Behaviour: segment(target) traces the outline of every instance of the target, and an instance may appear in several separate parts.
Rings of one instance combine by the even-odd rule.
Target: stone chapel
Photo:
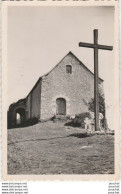
[[[21,123],[26,121],[28,119],[35,117],[42,121],[47,120],[57,115],[66,115],[73,116],[76,114],[88,111],[87,103],[94,97],[94,74],[75,56],[71,51],[48,73],[40,77],[32,89],[26,97],[26,98],[20,100],[14,103],[9,106],[8,115],[9,122],[14,126],[16,123],[16,116],[18,112],[21,118]],[[99,85],[103,90],[103,80],[99,78]]]

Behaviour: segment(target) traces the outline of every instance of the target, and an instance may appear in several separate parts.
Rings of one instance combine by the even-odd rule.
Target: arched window
[[[66,73],[71,74],[72,74],[72,66],[70,65],[66,65]]]

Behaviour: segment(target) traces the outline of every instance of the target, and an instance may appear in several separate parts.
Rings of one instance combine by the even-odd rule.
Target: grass
[[[54,123],[51,121],[47,121],[49,122],[42,123],[29,127],[12,129],[8,130],[8,174],[114,174],[114,136],[109,134],[104,134],[86,135],[85,131],[79,128],[75,128],[70,126],[66,126],[63,122],[58,123]]]

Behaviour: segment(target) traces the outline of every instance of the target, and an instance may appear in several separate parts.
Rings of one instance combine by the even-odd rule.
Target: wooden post
[[[99,82],[98,73],[98,48],[94,48],[94,101],[95,117],[95,131],[98,131],[99,129],[99,90],[98,86]],[[97,45],[98,43],[98,30],[95,29],[94,32],[94,44]]]

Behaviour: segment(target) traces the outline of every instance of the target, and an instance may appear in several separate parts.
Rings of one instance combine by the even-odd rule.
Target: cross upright
[[[94,29],[94,44],[89,43],[79,42],[79,47],[83,47],[92,48],[94,49],[94,100],[95,116],[95,131],[101,130],[99,128],[99,97],[98,84],[99,80],[98,75],[98,49],[109,50],[113,50],[113,47],[111,46],[102,45],[98,44],[98,30],[96,29]]]

